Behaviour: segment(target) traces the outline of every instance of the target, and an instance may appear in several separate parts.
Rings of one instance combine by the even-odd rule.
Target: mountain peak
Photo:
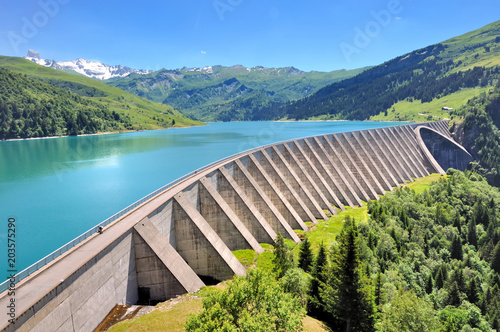
[[[211,73],[209,74],[213,73],[213,67],[211,66],[207,66],[202,68],[195,67],[193,68],[183,67],[179,70],[182,72],[182,71],[187,72],[194,72]]]
[[[27,55],[27,57],[33,58],[40,59],[40,57],[39,53],[31,49],[29,49]]]
[[[141,74],[148,74],[152,72],[151,70],[145,70],[135,69],[120,65],[113,66],[107,65],[101,62],[88,60],[81,58],[71,61],[65,61],[57,62],[53,60],[49,60],[41,59],[39,53],[30,49],[26,57],[25,58],[37,64],[48,67],[67,72],[77,73],[84,76],[100,80],[104,80],[116,77],[125,77],[132,73]]]

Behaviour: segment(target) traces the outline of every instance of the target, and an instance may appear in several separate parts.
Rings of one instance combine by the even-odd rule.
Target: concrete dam
[[[279,231],[285,238],[301,242],[293,229],[307,230],[306,221],[316,222],[349,207],[360,206],[404,184],[433,173],[443,173],[449,167],[464,169],[473,158],[449,136],[447,121],[432,122],[308,137],[260,147],[223,159],[154,192],[106,222],[102,235],[95,228],[17,275],[17,279],[3,282],[0,302],[7,314],[1,315],[0,326],[3,331],[93,331],[117,304],[126,305],[164,300],[199,289],[208,280],[225,280],[245,273],[245,269],[233,255],[232,250],[247,249],[263,252],[260,243],[272,243]],[[14,315],[9,315],[12,299],[16,302]],[[9,293],[8,287],[15,287],[15,296]]]

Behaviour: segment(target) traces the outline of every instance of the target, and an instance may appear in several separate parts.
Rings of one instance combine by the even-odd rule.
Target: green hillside
[[[452,133],[456,141],[462,145],[479,161],[479,165],[473,164],[475,170],[483,175],[488,179],[490,183],[496,186],[500,186],[500,124],[500,89],[495,89],[471,99],[465,106],[450,113],[454,118],[451,125]]]
[[[459,107],[467,103],[470,93],[456,94],[468,89],[489,89],[499,84],[500,70],[500,20],[475,31],[401,56],[375,67],[369,69],[355,77],[322,88],[317,93],[292,103],[284,104],[275,104],[260,110],[262,118],[272,118],[307,119],[311,118],[364,120],[372,117],[379,120],[387,120],[395,118],[391,111],[395,108],[401,108],[401,119],[422,120],[420,114],[425,114],[424,118],[437,119],[443,116],[438,106],[431,111],[419,111],[419,105],[423,105],[453,94],[454,106]],[[397,105],[403,101],[417,105]]]
[[[2,68],[2,85],[3,92],[0,96],[4,106],[1,126],[4,138],[13,138],[11,134],[17,133],[17,137],[33,137],[101,132],[105,131],[138,130],[145,130],[196,125],[202,125],[202,123],[188,119],[173,107],[152,102],[89,78],[73,75],[35,64],[22,58],[0,56],[0,68]],[[88,122],[93,122],[88,126],[79,124],[76,130],[72,125],[71,117],[77,122],[78,112],[85,115]],[[48,115],[47,121],[51,124],[55,122],[54,130],[49,131],[42,129],[42,123],[35,119],[40,118],[40,114]],[[10,128],[13,117],[19,130]],[[23,132],[23,126],[27,123],[28,127]],[[56,110],[57,114],[50,113],[52,109]],[[86,122],[80,114],[81,122]],[[30,119],[36,123],[25,122]],[[20,115],[13,115],[19,111]]]
[[[479,66],[490,67],[500,65],[500,20],[481,28],[465,34],[448,40],[441,43],[445,46],[445,50],[440,56],[446,60],[452,59],[455,63],[459,64],[454,71],[461,71],[471,69],[475,66]]]
[[[375,116],[371,116],[369,120],[378,121],[409,121],[424,122],[445,119],[450,119],[451,115],[449,110],[443,110],[443,107],[452,108],[455,110],[463,106],[470,99],[478,96],[482,93],[490,90],[494,87],[480,87],[476,88],[470,88],[462,89],[456,92],[441,97],[435,98],[432,101],[423,103],[421,100],[403,100],[396,103],[388,110]]]
[[[273,103],[286,102],[302,98],[316,91],[324,86],[358,74],[365,69],[349,70],[342,70],[330,72],[304,72],[292,67],[280,68],[267,68],[261,67],[247,68],[240,66],[224,67],[220,65],[207,68],[194,70],[185,68],[178,70],[162,70],[146,75],[133,74],[123,78],[115,78],[105,81],[105,83],[146,98],[156,102],[169,104],[181,110],[184,114],[204,120],[217,121],[254,120],[253,114],[259,109]]]

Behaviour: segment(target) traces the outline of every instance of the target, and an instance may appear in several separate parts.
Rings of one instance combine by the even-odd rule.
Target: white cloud
[[[395,17],[396,20],[401,20],[401,17]]]
[[[201,54],[206,54],[206,51],[203,51],[202,49]]]

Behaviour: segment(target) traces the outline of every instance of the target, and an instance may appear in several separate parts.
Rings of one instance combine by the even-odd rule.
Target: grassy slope
[[[500,65],[500,44],[495,42],[496,38],[500,35],[500,21],[498,21],[460,36],[452,38],[441,43],[447,48],[439,56],[444,60],[452,60],[456,63],[463,62],[451,72],[465,71],[473,68],[477,66],[491,67]],[[386,116],[382,113],[371,117],[370,120],[391,121],[430,121],[429,115],[435,117],[431,120],[438,120],[443,117],[449,117],[448,113],[441,110],[441,106],[445,106],[457,109],[466,104],[468,100],[479,95],[480,93],[488,91],[492,87],[484,88],[466,89],[423,104],[418,100],[410,102],[406,101],[400,101],[388,109],[388,115]],[[396,112],[390,112],[394,108]]]
[[[411,121],[422,122],[440,120],[443,118],[450,118],[449,112],[441,110],[443,106],[450,107],[454,109],[458,109],[467,103],[468,100],[492,89],[492,87],[483,88],[465,89],[434,100],[428,103],[423,103],[419,100],[409,101],[406,100],[400,101],[387,110],[387,116],[383,113],[370,117],[370,120],[379,121]]]
[[[97,102],[107,105],[110,111],[114,111],[122,114],[129,115],[134,124],[134,128],[142,130],[165,128],[164,123],[171,123],[175,119],[175,127],[180,127],[196,125],[202,125],[203,123],[185,118],[180,112],[167,105],[159,104],[123,91],[117,88],[111,87],[99,81],[78,75],[73,75],[35,64],[23,58],[0,56],[0,66],[4,67],[14,72],[26,74],[27,76],[48,80],[57,80],[75,83],[94,88],[105,93],[106,97],[85,97]]]
[[[494,40],[500,35],[500,21],[497,21],[476,30],[467,33],[457,37],[452,38],[441,43],[447,47],[441,56],[446,60],[451,59],[456,62],[462,61],[462,64],[453,71],[461,71],[471,69],[476,66],[481,66],[490,67],[500,65],[500,44]],[[485,48],[488,47],[489,51]]]
[[[148,314],[118,323],[108,331],[112,332],[137,331],[168,331],[177,332],[184,331],[184,325],[189,315],[197,313],[202,310],[202,298],[208,295],[213,287],[225,287],[220,285],[206,287],[194,294],[185,294],[181,300],[175,300],[173,305],[170,301],[158,304],[154,311]],[[319,220],[318,225],[308,224],[312,228],[307,235],[312,245],[313,251],[316,252],[319,245],[322,241],[328,248],[342,229],[342,224],[345,217],[349,215],[358,221],[363,220],[367,220],[368,214],[366,204],[363,207],[349,208],[331,217],[327,220]],[[233,252],[240,262],[247,268],[252,267],[256,267],[270,270],[272,265],[272,246],[267,244],[261,244],[266,251],[261,254],[257,254],[252,250],[240,250]],[[431,182],[436,181],[442,176],[439,174],[433,174],[426,177],[415,180],[416,181],[405,185],[418,193],[423,191],[429,188]],[[308,316],[303,320],[304,326],[304,331],[328,331],[321,322],[313,318]],[[285,241],[289,246],[293,248],[295,254],[298,254],[299,246],[292,243],[292,241]]]

